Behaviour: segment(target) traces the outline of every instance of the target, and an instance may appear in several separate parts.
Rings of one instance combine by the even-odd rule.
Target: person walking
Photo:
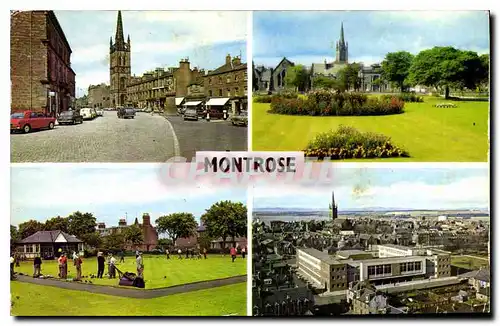
[[[76,268],[76,278],[73,280],[77,281],[80,281],[82,277],[82,272],[81,268],[82,262],[82,260],[75,252],[74,265]]]
[[[105,263],[105,259],[102,252],[99,252],[97,257],[98,269],[97,278],[102,278],[104,271]]]
[[[144,268],[143,261],[142,257],[140,253],[139,252],[136,256],[136,260],[137,276],[141,278],[145,278],[143,276]]]
[[[234,245],[233,246],[232,248],[231,246],[230,253],[232,260],[233,264],[236,258],[237,252],[237,251]]]
[[[41,274],[41,269],[42,261],[39,254],[35,257],[34,262],[34,267],[33,278],[38,278]]]
[[[59,266],[59,277],[62,279],[66,279],[67,277],[67,258],[65,254],[66,253],[62,253],[59,258],[58,260]]]
[[[122,250],[120,253],[120,261],[118,262],[122,263],[126,262],[125,261],[124,257],[125,255],[124,251]]]
[[[241,250],[241,254],[243,259],[245,259],[246,251],[246,247],[243,247]]]
[[[171,259],[170,258],[170,253],[168,249],[166,249],[166,252],[167,260]]]
[[[188,259],[189,259],[189,249],[186,249],[185,258]]]
[[[204,259],[207,259],[207,250],[205,247],[203,250]]]
[[[15,266],[14,268],[15,264],[15,260],[14,255],[11,254],[10,261],[10,278],[12,281],[15,277]]]
[[[182,250],[180,249],[178,249],[178,259],[180,259],[181,261],[182,257]]]

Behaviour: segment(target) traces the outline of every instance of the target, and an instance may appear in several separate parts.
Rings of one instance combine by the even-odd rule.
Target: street
[[[135,119],[118,119],[115,111],[106,111],[102,117],[76,125],[58,125],[52,130],[33,131],[27,134],[11,134],[11,163],[29,162],[164,162],[174,156],[182,156],[190,160],[194,157],[196,151],[247,151],[247,128],[232,126],[229,121],[183,121],[181,117],[173,116],[166,118],[162,116],[138,112]]]

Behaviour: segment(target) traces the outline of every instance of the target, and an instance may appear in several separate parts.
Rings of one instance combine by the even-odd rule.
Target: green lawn
[[[476,270],[481,268],[482,267],[487,267],[489,266],[489,262],[487,260],[475,259],[471,257],[452,256],[451,259],[451,264],[455,266],[467,269]]]
[[[69,290],[52,287],[12,281],[11,286],[11,299],[13,303],[11,310],[11,315],[16,316],[219,316],[233,314],[240,316],[246,316],[246,283],[231,285],[151,299],[135,299],[111,296],[80,291]]]
[[[185,259],[179,260],[173,255],[169,261],[163,256],[144,256],[144,276],[146,283],[146,289],[158,288],[206,280],[211,280],[246,274],[246,263],[247,259],[243,259],[239,256],[232,264],[230,256],[212,255],[208,255],[208,259]],[[91,274],[97,275],[97,262],[96,257],[83,259],[82,269],[82,273],[85,277]],[[57,261],[43,261],[42,266],[42,274],[57,277],[58,273]],[[135,257],[126,257],[125,262],[116,266],[123,272],[131,272],[136,273]],[[21,266],[16,268],[16,272],[31,275],[33,274],[33,261],[21,262]],[[90,279],[94,284],[118,286],[118,272],[117,279],[109,279],[104,277],[101,279]],[[72,278],[76,271],[71,260],[69,260],[68,269],[68,278]],[[107,265],[105,268],[105,275],[107,272]]]
[[[253,103],[252,112],[252,142],[254,151],[303,151],[310,140],[314,138],[318,133],[335,129],[340,125],[352,126],[361,131],[369,131],[383,134],[392,138],[394,144],[407,150],[411,157],[405,158],[366,159],[356,161],[377,161],[384,162],[391,161],[410,162],[414,161],[425,162],[486,162],[488,147],[488,120],[489,102],[456,101],[457,108],[434,108],[435,103],[448,103],[454,101],[425,97],[425,103],[406,103],[404,114],[386,116],[326,117],[296,116],[281,115],[266,113],[271,104]]]

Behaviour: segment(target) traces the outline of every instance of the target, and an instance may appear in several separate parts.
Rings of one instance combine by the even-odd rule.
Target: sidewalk
[[[125,288],[101,285],[95,285],[78,282],[72,282],[53,279],[42,279],[21,275],[17,275],[17,281],[27,283],[61,288],[71,290],[83,291],[107,295],[143,299],[148,299],[166,296],[176,294],[201,290],[245,282],[248,280],[246,275],[237,276],[221,279],[191,283],[156,289],[149,289],[147,290],[135,288]]]

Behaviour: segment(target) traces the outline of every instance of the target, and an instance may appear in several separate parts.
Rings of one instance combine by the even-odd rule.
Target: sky
[[[255,64],[275,67],[284,56],[298,64],[309,66],[313,63],[332,62],[335,58],[335,43],[339,40],[341,22],[343,22],[345,39],[348,43],[349,62],[362,62],[366,64],[380,63],[388,52],[405,51],[416,54],[422,50],[436,46],[453,46],[460,49],[472,50],[481,54],[489,52],[489,18],[486,11],[335,11],[277,12],[262,11],[253,13],[253,59]]]
[[[188,57],[191,63],[191,67],[198,67],[207,70],[212,70],[224,64],[226,54],[241,55],[246,63],[246,51],[247,13],[242,11],[236,12],[212,12],[152,11],[122,11],[122,17],[125,41],[130,34],[131,44],[131,74],[141,75],[145,72],[160,67],[178,67],[179,60]],[[117,15],[117,11],[54,11],[72,50],[71,61],[72,67],[76,74],[76,87],[77,97],[82,96],[90,84],[109,83],[109,44],[111,35],[115,39]]]
[[[375,207],[417,209],[485,209],[489,207],[489,177],[487,168],[463,168],[455,167],[450,169],[440,168],[400,168],[396,169],[384,168],[337,168],[334,172],[334,176],[331,184],[308,186],[293,185],[268,187],[262,186],[254,186],[253,208],[302,208],[327,209],[331,199],[331,192],[334,192],[339,211]]]
[[[198,222],[201,215],[213,204],[222,200],[229,200],[246,204],[247,200],[246,188],[218,188],[202,186],[166,186],[160,177],[161,167],[155,164],[134,164],[134,167],[89,167],[70,165],[45,165],[41,167],[11,167],[11,224],[16,225],[31,219],[43,221],[56,216],[66,216],[78,210],[82,212],[92,212],[99,222],[104,222],[110,226],[118,224],[118,219],[126,217],[129,224],[134,222],[136,215],[141,222],[142,213],[150,213],[152,224],[160,216],[176,212],[188,212],[193,214]]]

